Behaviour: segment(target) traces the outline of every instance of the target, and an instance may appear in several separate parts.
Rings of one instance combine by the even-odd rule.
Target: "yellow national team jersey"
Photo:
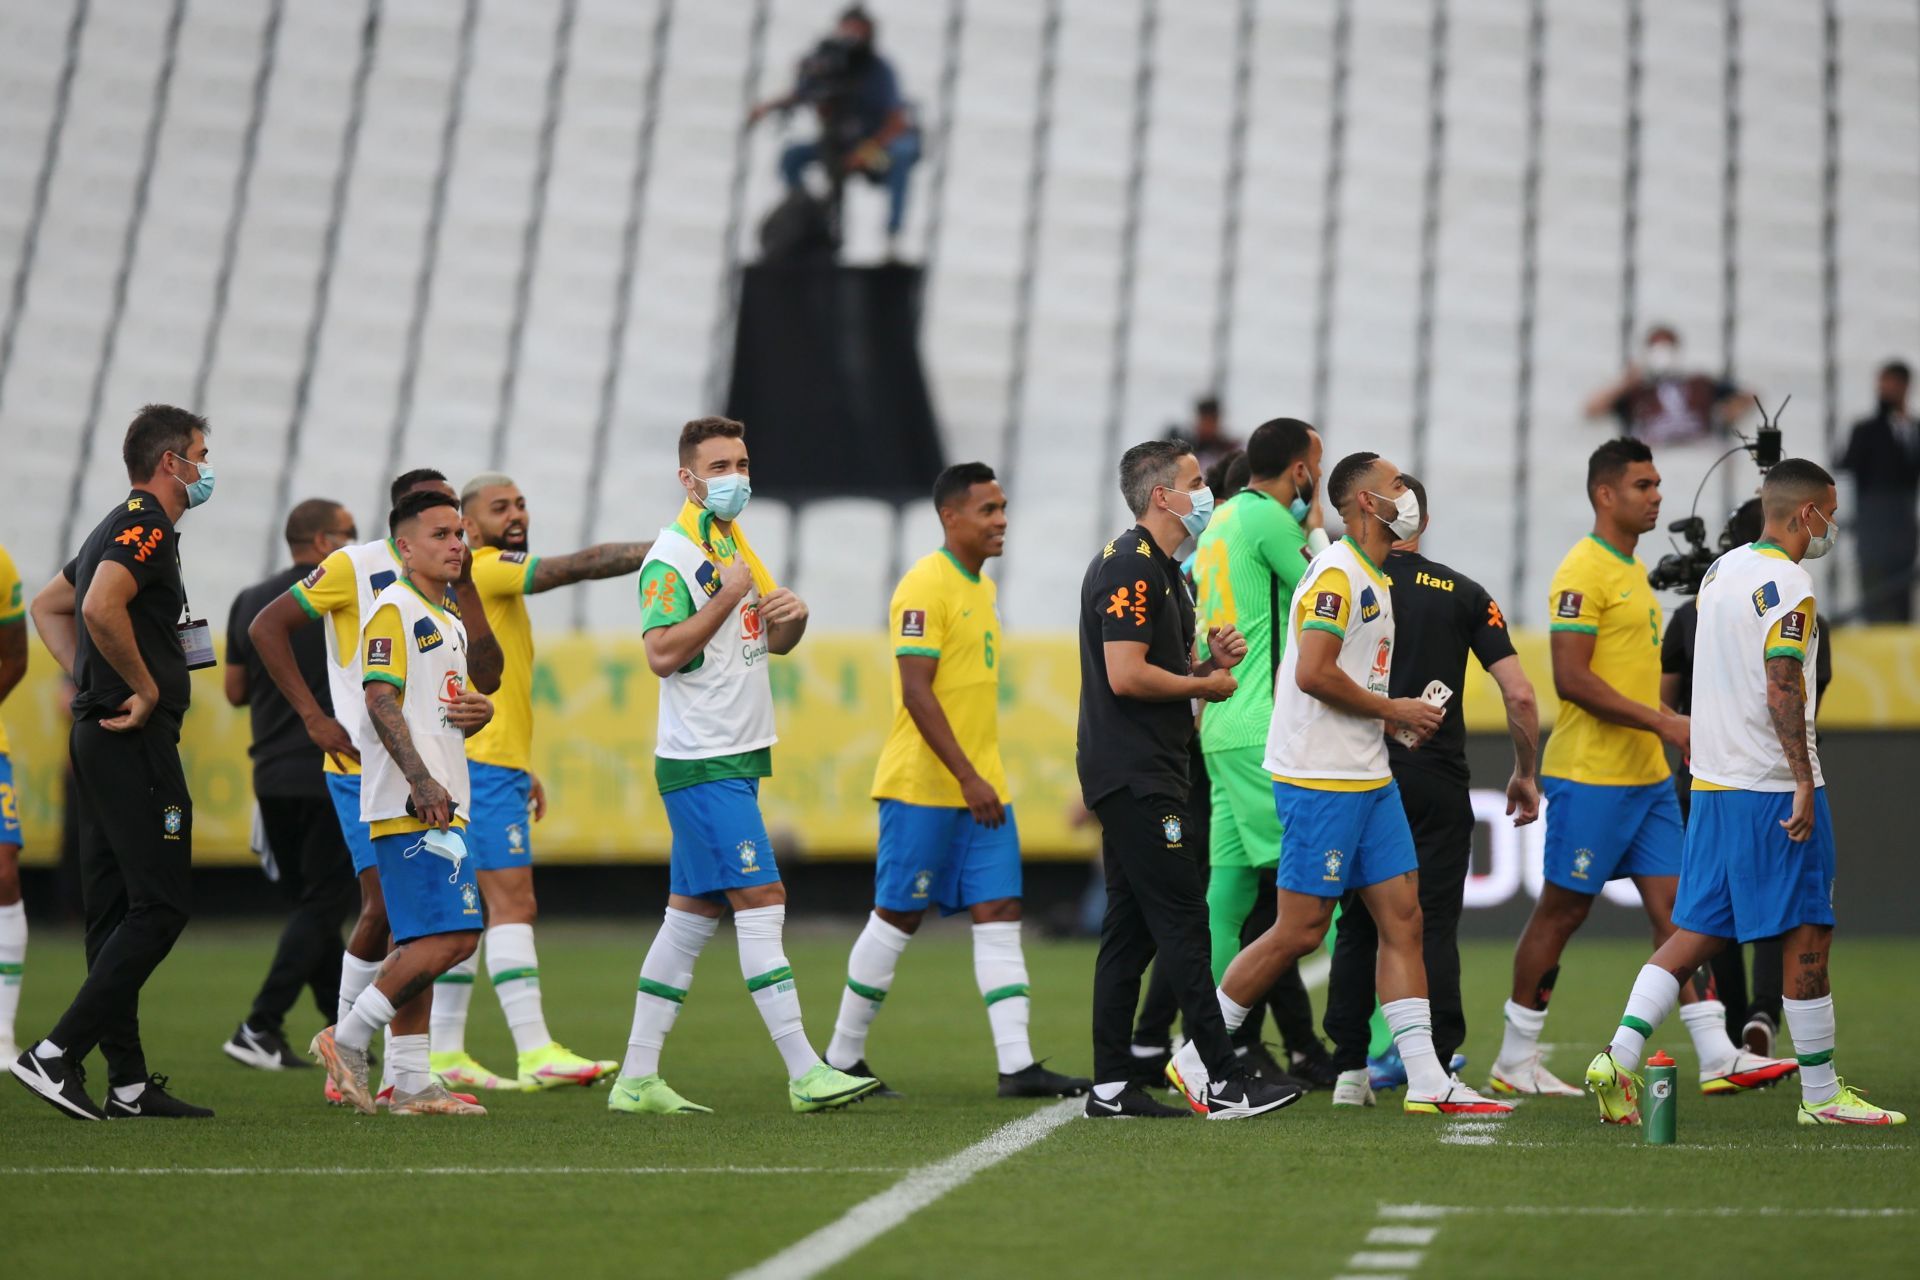
[[[932,689],[963,752],[1004,803],[1010,800],[998,739],[998,647],[997,590],[992,580],[969,573],[944,548],[919,560],[900,581],[889,606],[890,638],[894,654],[938,659]],[[893,722],[877,766],[872,796],[926,806],[965,807],[959,784],[927,744],[904,705],[897,661],[892,680]]]
[[[1618,551],[1592,534],[1571,549],[1556,571],[1550,586],[1549,613],[1552,632],[1574,632],[1596,637],[1590,670],[1620,694],[1650,707],[1659,705],[1661,614],[1641,561]],[[1543,756],[1542,775],[1595,785],[1647,785],[1671,777],[1660,738],[1652,732],[1604,722],[1571,702],[1563,702]]]
[[[0,547],[0,625],[23,623],[27,612],[23,583],[18,574],[16,567],[4,547]],[[0,723],[0,755],[8,754],[9,748],[4,723]]]
[[[531,586],[539,558],[526,553],[483,547],[473,551],[472,578],[483,603],[486,617],[501,647],[504,663],[500,686],[491,696],[496,711],[490,723],[467,741],[467,754],[470,761],[519,770],[530,770],[532,736],[531,683],[534,652],[533,637],[525,597]]]

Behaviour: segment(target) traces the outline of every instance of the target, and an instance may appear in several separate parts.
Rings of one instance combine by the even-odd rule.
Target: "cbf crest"
[[[1183,823],[1180,816],[1171,814],[1163,816],[1162,823],[1163,833],[1166,843],[1170,847],[1176,847],[1181,845],[1183,836]]]
[[[913,880],[914,886],[914,892],[912,896],[917,899],[924,899],[929,896],[932,877],[930,870],[922,869],[916,873]]]
[[[515,855],[521,854],[525,848],[525,832],[519,823],[508,824],[505,833],[510,852]]]
[[[736,846],[740,864],[740,870],[743,874],[758,873],[760,869],[757,864],[757,846],[753,840],[744,840]]]
[[[1593,854],[1590,849],[1582,848],[1577,850],[1573,860],[1573,869],[1572,873],[1575,878],[1587,879],[1589,870],[1593,861]]]
[[[479,901],[477,887],[470,882],[460,885],[460,895],[465,914],[477,914],[479,909]]]
[[[1325,880],[1338,882],[1341,878],[1341,868],[1345,857],[1342,851],[1332,848],[1324,854]]]
[[[163,810],[162,824],[165,838],[170,839],[178,839],[184,825],[184,816],[183,809],[176,805],[168,805]]]

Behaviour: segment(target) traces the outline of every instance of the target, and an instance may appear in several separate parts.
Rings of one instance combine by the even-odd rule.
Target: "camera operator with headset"
[[[842,12],[832,35],[821,41],[800,63],[794,88],[786,96],[755,105],[748,116],[749,127],[775,111],[784,114],[801,105],[812,105],[819,122],[818,139],[790,144],[782,153],[779,167],[791,198],[804,195],[804,171],[819,162],[828,174],[830,192],[827,208],[832,239],[838,245],[841,195],[847,176],[861,174],[887,187],[889,198],[887,233],[891,258],[903,223],[909,174],[920,155],[920,137],[910,118],[892,65],[875,51],[875,19],[856,4]]]

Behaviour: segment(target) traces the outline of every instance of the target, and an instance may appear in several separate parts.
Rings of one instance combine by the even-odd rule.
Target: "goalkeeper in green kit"
[[[1247,656],[1234,670],[1240,686],[1229,699],[1203,708],[1199,739],[1211,781],[1210,875],[1207,892],[1215,980],[1241,948],[1244,927],[1260,900],[1263,872],[1270,898],[1283,835],[1274,802],[1272,778],[1263,763],[1274,699],[1273,678],[1285,646],[1287,609],[1313,554],[1328,545],[1316,499],[1323,445],[1317,430],[1301,420],[1279,417],[1255,429],[1245,449],[1250,475],[1248,486],[1219,507],[1199,540],[1192,569],[1200,631],[1231,624],[1247,639]],[[1310,1007],[1302,1031],[1282,1024],[1292,1050],[1302,1050],[1293,1040],[1304,1034],[1317,1059],[1327,1055],[1312,1031]],[[1298,977],[1290,974],[1280,980],[1298,987]]]

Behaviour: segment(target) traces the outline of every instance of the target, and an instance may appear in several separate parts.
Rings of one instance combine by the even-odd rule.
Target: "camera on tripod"
[[[1662,556],[1648,574],[1648,582],[1655,590],[1670,591],[1683,595],[1697,594],[1707,573],[1719,556],[1740,543],[1731,516],[1721,530],[1713,550],[1708,549],[1706,523],[1697,513],[1699,496],[1713,470],[1734,453],[1745,451],[1751,454],[1763,477],[1782,457],[1782,434],[1777,422],[1791,396],[1788,396],[1769,420],[1761,409],[1763,424],[1751,442],[1745,442],[1725,454],[1710,467],[1695,495],[1695,513],[1668,525],[1669,532],[1683,538],[1687,547]]]

